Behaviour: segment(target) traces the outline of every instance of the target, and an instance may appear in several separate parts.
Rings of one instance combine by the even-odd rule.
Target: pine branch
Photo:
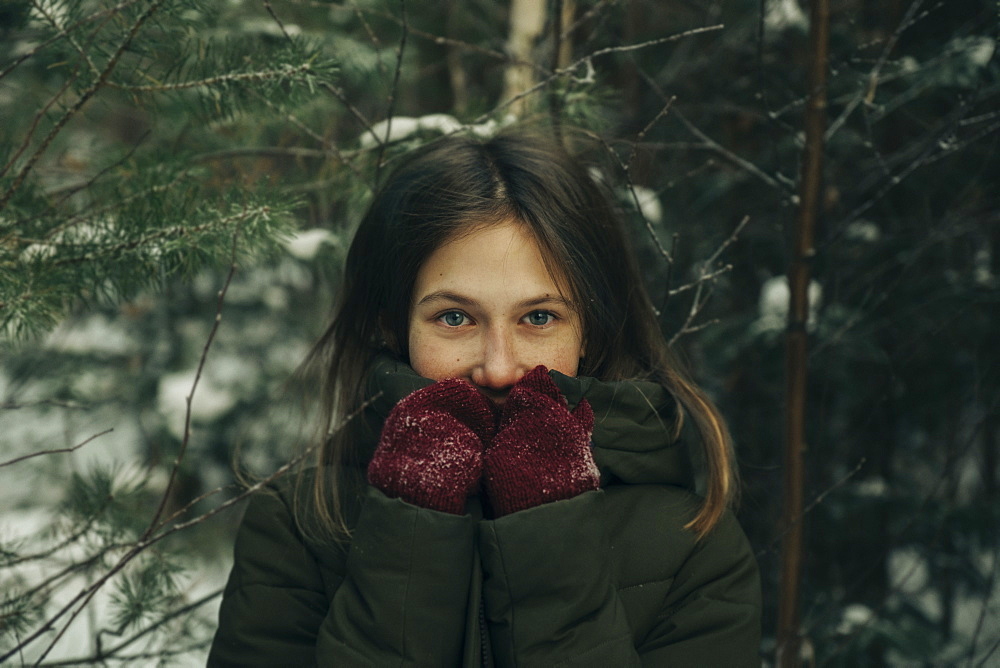
[[[265,216],[270,213],[270,206],[261,206],[253,209],[245,209],[241,213],[227,216],[219,220],[190,227],[186,227],[181,225],[159,230],[141,237],[107,247],[101,247],[96,251],[73,257],[61,259],[51,263],[55,268],[73,264],[89,263],[102,258],[114,258],[127,251],[150,248],[157,241],[194,235],[221,227],[224,229],[240,223],[256,216]]]
[[[321,442],[317,441],[307,447],[269,475],[248,486],[244,491],[213,508],[190,520],[168,526],[161,524],[157,531],[127,546],[125,554],[98,578],[79,592],[52,615],[38,628],[21,640],[6,653],[0,656],[0,663],[17,654],[54,628],[58,621],[68,614],[70,618],[49,644],[39,662],[48,654],[78,615],[101,588],[134,559],[146,550],[166,538],[201,524],[245,500],[245,499],[271,485],[299,466],[315,453]],[[341,423],[331,430],[331,434],[336,434],[382,396],[381,391],[360,405],[357,410],[345,417]],[[190,508],[193,504],[188,504],[178,515]]]
[[[92,22],[118,14],[130,6],[137,4],[140,0],[126,0],[117,5],[99,10],[69,26],[61,29],[54,35],[43,41],[19,56],[0,72],[0,80],[7,76],[23,63],[39,54],[58,41],[65,38],[74,31]]]
[[[99,76],[101,71],[91,59],[85,50],[76,40],[71,33],[66,33],[65,38],[77,52],[81,59],[85,61],[92,73]],[[47,21],[54,29],[59,30],[59,25],[49,10],[48,6],[38,0],[30,0],[32,8]],[[105,20],[111,16],[109,15]]]
[[[229,85],[236,83],[253,83],[279,80],[277,81],[293,80],[299,75],[313,72],[313,65],[309,62],[298,65],[290,65],[285,67],[248,72],[229,73],[192,81],[181,81],[174,83],[161,83],[146,85],[132,85],[112,82],[107,85],[129,92],[138,93],[172,92],[200,88],[210,88]]]
[[[71,119],[76,116],[79,112],[106,82],[117,65],[122,55],[129,47],[143,25],[156,13],[163,0],[152,0],[141,15],[134,23],[94,83],[80,94],[78,98],[54,125],[38,147],[20,170],[9,188],[0,198],[0,212],[5,209],[14,195],[20,188],[34,166]]]

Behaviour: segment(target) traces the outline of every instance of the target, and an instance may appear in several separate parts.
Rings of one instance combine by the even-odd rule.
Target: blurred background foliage
[[[745,482],[740,518],[759,554],[765,588],[764,661],[772,661],[779,563],[787,265],[797,197],[808,48],[808,6],[795,0],[706,0],[400,1],[1,0],[0,7],[0,433],[0,660],[28,663],[203,663],[239,511],[217,512],[236,495],[231,463],[267,475],[293,456],[305,438],[286,382],[327,319],[341,259],[378,175],[396,155],[442,133],[462,129],[486,133],[516,117],[576,124],[600,139],[607,178],[617,183],[664,327],[730,419]],[[823,203],[813,268],[802,632],[808,661],[823,665],[1000,665],[998,437],[998,257],[1000,253],[1000,69],[997,4],[986,0],[833,0]]]

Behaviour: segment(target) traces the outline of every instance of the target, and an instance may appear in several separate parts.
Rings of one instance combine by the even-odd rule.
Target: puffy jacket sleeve
[[[207,665],[211,666],[335,665],[340,666],[365,666],[454,665],[460,661],[473,556],[475,525],[473,519],[418,508],[369,488],[349,544],[308,545],[298,532],[287,501],[274,494],[258,494],[251,500],[237,538],[234,564],[221,605],[219,626]]]
[[[712,532],[691,547],[678,570],[662,606],[659,619],[638,645],[643,665],[656,666],[717,666],[757,668],[761,665],[759,651],[761,635],[761,594],[758,566],[749,543],[735,518],[727,512]]]
[[[493,649],[499,665],[538,666],[758,666],[760,592],[756,563],[741,530],[730,515],[711,535],[697,543],[690,536],[671,546],[669,534],[681,535],[679,531],[663,530],[651,523],[640,529],[644,542],[609,541],[615,513],[608,514],[604,491],[594,491],[563,501],[543,505],[484,523],[480,535],[484,575],[484,596]],[[634,564],[657,560],[673,575],[653,611],[653,623],[643,630],[620,599],[619,590]],[[666,517],[667,528],[675,518]],[[663,556],[650,552],[663,549]]]

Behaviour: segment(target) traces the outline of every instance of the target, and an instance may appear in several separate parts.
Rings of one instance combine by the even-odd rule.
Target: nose
[[[482,345],[481,356],[473,370],[471,379],[474,384],[485,391],[495,401],[504,399],[508,391],[528,370],[520,363],[512,333],[502,328],[497,328],[486,333]]]

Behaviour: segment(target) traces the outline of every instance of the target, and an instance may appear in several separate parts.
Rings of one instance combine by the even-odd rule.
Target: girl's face
[[[468,380],[494,402],[502,404],[513,383],[539,364],[574,377],[585,348],[581,318],[577,308],[564,297],[566,284],[562,276],[551,276],[543,260],[541,250],[527,227],[513,220],[480,228],[446,242],[430,255],[417,274],[412,299],[408,336],[410,363],[419,375],[435,380],[455,377]]]

